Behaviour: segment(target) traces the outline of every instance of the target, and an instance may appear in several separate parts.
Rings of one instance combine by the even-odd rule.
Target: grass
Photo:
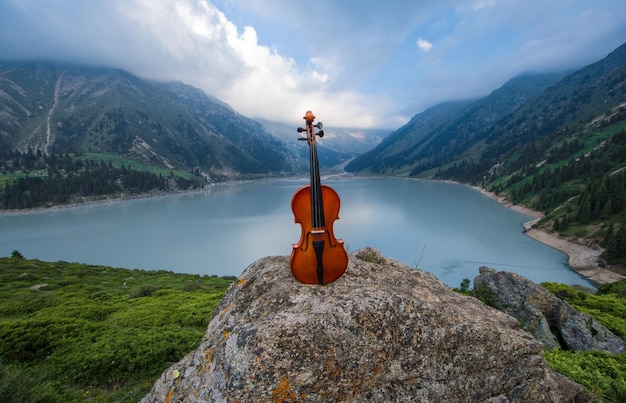
[[[132,168],[138,171],[155,173],[156,175],[169,176],[171,172],[176,176],[188,179],[198,178],[192,174],[182,170],[162,168],[144,164],[115,154],[91,153],[84,153],[77,159],[86,160],[102,161],[108,164],[110,162],[114,167],[119,168],[125,166],[128,168]]]
[[[597,400],[607,402],[626,402],[626,353],[618,354],[612,354],[589,351],[585,352],[576,352],[557,349],[545,351],[546,362],[558,372],[583,385]],[[600,322],[615,334],[626,340],[626,279],[619,282],[600,286],[595,295],[567,285],[555,283],[542,283],[542,285],[577,309],[590,315]]]
[[[42,170],[35,170],[37,171],[32,171],[28,173],[22,171],[12,172],[4,175],[0,175],[0,191],[3,191],[5,184],[8,183],[10,184],[16,181],[20,178],[31,176],[31,177],[36,176],[43,177],[47,176],[47,172]]]
[[[599,401],[606,402],[626,402],[626,354],[611,354],[596,352],[575,352],[556,349],[545,351],[545,358],[547,363],[558,372],[583,385],[592,396]]]
[[[234,277],[199,276],[160,271],[131,270],[64,262],[46,262],[24,259],[15,254],[9,258],[0,258],[0,401],[116,401],[136,401],[145,395],[163,370],[197,347],[203,336],[213,311]]]

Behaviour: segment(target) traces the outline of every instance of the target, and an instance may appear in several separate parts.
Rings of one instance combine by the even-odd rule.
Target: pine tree
[[[613,209],[611,199],[609,199],[605,204],[600,215],[600,218],[608,218],[612,215],[613,211]]]
[[[591,220],[592,217],[591,212],[591,204],[590,197],[589,193],[585,190],[582,195],[580,205],[579,204],[578,221],[582,224],[588,224]]]
[[[623,222],[615,237],[616,248],[615,257],[618,261],[626,260],[626,226]]]

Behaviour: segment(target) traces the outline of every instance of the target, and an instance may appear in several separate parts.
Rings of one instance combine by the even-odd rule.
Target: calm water
[[[295,180],[273,180],[214,186],[203,192],[89,205],[44,212],[0,216],[0,256],[9,256],[13,250],[19,250],[25,257],[51,261],[63,260],[128,268],[159,269],[198,274],[238,275],[256,259],[270,255],[290,255],[292,243],[298,242],[301,228],[293,222],[290,200],[294,191],[308,182]],[[592,286],[568,267],[565,255],[524,235],[521,226],[528,217],[506,208],[466,186],[450,183],[396,179],[336,179],[322,181],[338,190],[342,203],[339,220],[334,223],[335,236],[344,240],[349,251],[366,246],[376,247],[386,255],[431,272],[450,286],[458,286],[465,277],[473,280],[482,265],[518,273],[536,282],[549,281]]]

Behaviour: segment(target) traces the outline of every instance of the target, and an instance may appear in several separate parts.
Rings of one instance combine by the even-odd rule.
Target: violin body
[[[298,133],[306,132],[308,137],[299,139],[308,141],[310,153],[310,185],[298,189],[292,197],[291,204],[295,222],[301,225],[302,230],[299,242],[293,245],[290,261],[291,272],[298,281],[305,284],[326,284],[336,280],[343,275],[347,268],[348,258],[343,241],[336,239],[334,235],[333,224],[339,217],[340,199],[336,191],[330,187],[321,184],[318,164],[315,128],[322,129],[322,122],[312,125],[315,117],[310,110],[304,116],[306,123],[306,128],[299,128]],[[321,129],[317,136],[324,136]]]
[[[343,241],[335,238],[333,230],[332,223],[339,218],[340,198],[334,189],[325,185],[321,185],[321,191],[324,204],[324,218],[327,225],[322,229],[313,227],[311,205],[311,186],[304,186],[295,192],[291,201],[291,207],[294,214],[294,221],[302,226],[301,237],[297,244],[293,244],[293,248],[290,258],[291,271],[294,277],[304,284],[325,284],[334,281],[343,275],[347,268],[348,258]],[[318,268],[318,257],[315,245],[322,241],[325,243],[321,255],[321,279]]]

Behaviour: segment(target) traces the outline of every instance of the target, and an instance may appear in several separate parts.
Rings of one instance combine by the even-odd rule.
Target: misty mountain
[[[324,137],[317,137],[320,167],[328,169],[339,169],[349,161],[357,156],[374,148],[391,131],[384,129],[336,128],[320,119],[324,124]],[[294,155],[299,155],[302,169],[308,169],[309,163],[309,150],[306,143],[296,140],[303,135],[297,132],[298,125],[293,125],[261,119],[257,119],[267,132],[282,140]]]
[[[618,119],[626,101],[626,43],[600,61],[570,74],[554,74],[522,75],[509,81],[486,97],[477,100],[443,103],[416,115],[404,126],[393,133],[374,149],[357,158],[347,165],[346,170],[353,172],[443,178],[484,185],[502,175],[510,174],[523,163],[541,163],[550,148],[568,138],[579,136],[589,125],[598,124],[607,119]]]
[[[0,62],[0,148],[24,151],[30,149],[48,153],[95,153],[119,155],[154,166],[190,170],[201,170],[212,177],[227,178],[289,174],[297,169],[298,157],[292,154],[282,142],[267,132],[260,123],[242,116],[224,103],[191,86],[175,82],[163,83],[144,80],[118,69],[92,68],[43,62],[31,63]]]
[[[324,119],[320,119],[324,124],[324,137],[318,139],[318,147],[339,153],[343,153],[355,156],[366,152],[370,150],[380,143],[392,130],[386,129],[371,129],[351,128],[333,127],[331,121],[327,123]],[[269,133],[287,143],[291,143],[302,135],[296,132],[298,125],[291,125],[279,122],[275,122],[261,119],[257,119]],[[303,127],[303,123],[298,126]]]
[[[511,115],[529,100],[540,94],[543,90],[563,77],[563,74],[544,74],[540,75],[522,75],[509,81],[483,99],[448,102],[440,104],[414,116],[407,124],[393,133],[377,147],[348,164],[346,169],[350,171],[362,171],[379,174],[403,174],[410,173],[414,176],[424,173],[431,175],[429,171],[464,156],[500,120]]]

